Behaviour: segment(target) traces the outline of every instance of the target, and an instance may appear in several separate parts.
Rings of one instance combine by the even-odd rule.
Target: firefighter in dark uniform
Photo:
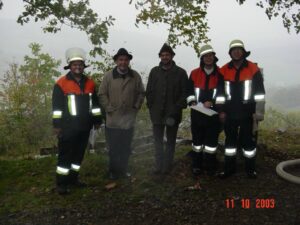
[[[203,169],[207,170],[208,175],[215,175],[217,165],[216,154],[218,142],[218,138],[221,126],[218,114],[210,116],[191,108],[191,120],[192,142],[192,171],[194,175],[199,175]],[[212,45],[203,45],[200,50],[200,66],[192,71],[188,83],[188,87],[187,94],[188,92],[187,102],[189,106],[201,104],[206,108],[217,111],[216,103],[218,86],[222,86],[222,77],[220,74],[218,66],[216,65],[217,59],[215,52],[211,46]]]
[[[221,116],[225,119],[225,124],[224,128],[226,137],[225,142],[225,148],[224,171],[220,175],[221,178],[227,178],[236,172],[236,160],[237,148],[240,147],[245,158],[245,169],[249,178],[257,178],[255,167],[257,133],[254,127],[256,123],[256,103],[265,101],[265,92],[262,75],[257,65],[246,58],[251,54],[246,51],[243,42],[240,40],[234,40],[230,43],[229,50],[229,54],[232,60],[221,68],[221,72],[224,78],[224,111]]]
[[[74,186],[83,187],[87,185],[78,180],[78,175],[88,141],[90,131],[92,127],[99,128],[101,121],[101,112],[95,90],[95,83],[83,73],[86,66],[85,63],[85,52],[79,48],[72,48],[66,51],[66,57],[68,65],[63,68],[71,70],[65,75],[60,77],[54,86],[52,99],[53,113],[53,122],[54,130],[58,138],[58,148],[59,152],[58,157],[58,161],[56,170],[57,178],[57,190],[59,194],[65,194],[69,193],[68,186]]]

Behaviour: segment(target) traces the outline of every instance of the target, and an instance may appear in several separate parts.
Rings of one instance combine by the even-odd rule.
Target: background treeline
[[[2,75],[0,82],[0,154],[4,155],[6,154],[18,156],[23,156],[36,153],[42,147],[53,147],[56,143],[56,139],[52,132],[51,115],[51,105],[52,89],[56,79],[61,75],[60,70],[62,66],[60,61],[55,59],[48,54],[41,51],[41,44],[33,43],[29,45],[31,53],[25,56],[23,65],[19,65],[15,63],[11,63],[8,71]],[[300,126],[300,112],[296,111],[284,112],[274,108],[269,107],[266,111],[265,120],[260,126],[263,129],[281,129],[283,130],[296,128]],[[151,126],[146,106],[144,105],[138,117],[136,129],[139,136],[150,132]],[[94,73],[89,73],[99,83],[104,72],[113,66],[113,62],[107,56],[105,65],[97,65],[98,70]],[[187,109],[184,114],[184,120],[183,129],[188,130],[189,113]]]

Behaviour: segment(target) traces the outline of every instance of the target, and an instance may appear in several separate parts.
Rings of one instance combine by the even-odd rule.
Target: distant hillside
[[[267,105],[270,106],[283,109],[289,110],[300,110],[300,85],[295,85],[297,86],[279,87],[275,87],[269,88],[265,91],[267,91]]]

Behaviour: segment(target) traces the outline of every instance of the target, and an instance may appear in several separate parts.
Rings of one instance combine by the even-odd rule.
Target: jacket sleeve
[[[146,97],[147,103],[146,103],[148,108],[152,108],[151,107],[153,103],[153,74],[154,74],[152,69],[149,75],[147,84],[146,89]]]
[[[100,104],[104,110],[105,111],[107,112],[107,108],[109,104],[108,91],[108,77],[109,76],[105,75],[101,83],[98,91],[98,95]]]
[[[101,124],[102,122],[102,114],[98,98],[97,97],[96,91],[94,91],[92,95],[92,107],[93,105],[92,109],[93,123],[94,124]]]
[[[180,82],[180,92],[181,94],[179,98],[176,103],[177,108],[182,109],[186,108],[187,106],[187,101],[186,103],[187,96],[187,92],[188,78],[186,71],[183,70]]]
[[[190,74],[190,76],[187,82],[187,86],[186,93],[187,97],[186,99],[187,103],[189,106],[193,103],[196,103],[197,100],[195,96],[194,86],[194,82],[192,78],[192,74]]]
[[[252,81],[253,83],[252,87],[253,89],[253,93],[255,102],[264,102],[265,100],[265,90],[263,81],[263,77],[260,71],[258,71],[254,76]]]
[[[141,76],[138,73],[138,78],[136,79],[138,79],[137,83],[136,92],[137,95],[135,105],[134,103],[134,108],[139,109],[140,109],[143,103],[145,96],[145,91],[144,86],[142,82]]]
[[[53,127],[56,128],[62,128],[62,119],[64,108],[64,94],[61,88],[58,84],[55,84],[53,89],[52,98],[52,119]]]

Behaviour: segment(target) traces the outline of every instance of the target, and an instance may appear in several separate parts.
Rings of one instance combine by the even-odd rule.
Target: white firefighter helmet
[[[244,51],[244,56],[245,58],[249,56],[251,52],[250,51],[246,51],[245,46],[243,42],[244,41],[242,41],[238,39],[234,39],[236,40],[232,40],[229,45],[229,55],[230,55],[233,48],[239,47],[243,49]]]
[[[245,47],[243,41],[242,41],[238,39],[234,39],[236,40],[232,40],[230,43],[229,47],[229,51],[233,48],[238,47],[243,48],[245,51]]]
[[[85,62],[86,58],[86,53],[83,49],[75,47],[73,48],[71,48],[66,51],[66,58],[67,64],[70,64],[70,62],[79,60],[80,61],[81,61]]]
[[[200,58],[205,55],[209,53],[214,53],[215,55],[215,52],[212,47],[211,45],[207,44],[203,45],[200,49]]]

